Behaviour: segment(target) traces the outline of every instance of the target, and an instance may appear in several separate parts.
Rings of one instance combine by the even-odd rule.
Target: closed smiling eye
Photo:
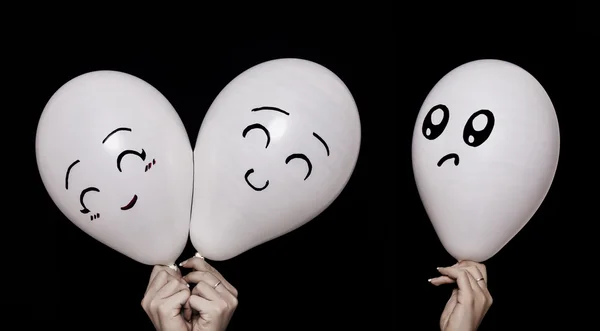
[[[286,158],[285,163],[287,164],[291,161],[297,159],[299,159],[305,161],[308,167],[308,170],[306,175],[304,179],[305,180],[309,177],[312,171],[312,164],[311,162],[306,155],[302,154],[292,154]]]
[[[119,172],[122,172],[121,166],[121,162],[124,157],[128,155],[134,155],[138,157],[143,161],[145,161],[146,157],[146,153],[145,152],[142,148],[141,153],[133,150],[126,150],[119,154],[117,158],[117,168]]]
[[[269,146],[271,138],[270,139],[270,134],[267,128],[266,129],[263,125],[256,123],[251,125],[250,125],[245,128],[242,133],[242,137],[245,138],[247,134],[251,131],[256,129],[261,130],[264,132],[267,138],[266,144],[265,147],[266,148]]]

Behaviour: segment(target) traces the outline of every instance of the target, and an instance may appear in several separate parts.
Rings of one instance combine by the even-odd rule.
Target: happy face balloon
[[[229,259],[253,247],[298,228],[318,215],[334,201],[348,182],[358,158],[361,134],[359,115],[353,97],[343,82],[329,70],[313,62],[296,59],[279,59],[260,64],[244,72],[227,85],[216,98],[207,113],[200,130],[194,151],[195,173],[194,197],[190,236],[195,248],[206,257],[215,260]]]
[[[145,264],[173,264],[186,244],[189,225],[193,179],[193,157],[190,143],[182,123],[173,107],[160,92],[144,81],[128,74],[112,71],[96,71],[79,76],[66,83],[54,94],[45,107],[38,125],[36,140],[36,156],[42,180],[53,201],[74,224],[99,241],[135,260]]]
[[[413,136],[412,149],[413,168],[418,190],[427,213],[441,242],[449,253],[458,260],[485,261],[498,252],[529,221],[544,199],[551,185],[557,166],[559,154],[559,129],[556,114],[550,98],[537,80],[522,68],[506,62],[495,60],[481,60],[465,64],[455,69],[442,78],[431,91],[424,102],[417,118]]]

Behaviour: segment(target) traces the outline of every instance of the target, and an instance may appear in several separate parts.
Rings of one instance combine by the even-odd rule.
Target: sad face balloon
[[[231,258],[253,247],[291,231],[314,218],[332,203],[348,182],[358,158],[361,134],[359,115],[353,97],[343,82],[329,70],[313,62],[296,59],[280,59],[260,64],[244,72],[227,85],[216,98],[207,113],[200,130],[194,151],[195,177],[192,218],[190,226],[190,238],[196,249],[211,260],[223,260]]]
[[[440,240],[448,252],[458,260],[485,261],[498,252],[531,218],[546,196],[556,171],[559,154],[559,127],[552,102],[542,86],[532,75],[514,64],[496,60],[481,60],[465,64],[455,69],[442,78],[429,93],[420,110],[414,130],[412,148],[413,169],[419,193],[429,217]]]
[[[161,93],[147,83],[131,75],[113,71],[96,71],[79,76],[66,83],[54,94],[45,107],[38,125],[36,140],[36,156],[42,180],[51,197],[59,208],[74,224],[99,241],[135,260],[147,264],[172,264],[182,251],[187,240],[189,225],[193,179],[193,157],[190,143],[182,123],[173,107]]]

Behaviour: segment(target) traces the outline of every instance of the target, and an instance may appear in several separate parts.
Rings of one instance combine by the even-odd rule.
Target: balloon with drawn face
[[[145,264],[172,264],[183,250],[188,236],[193,180],[193,157],[190,143],[182,123],[173,107],[161,93],[143,80],[124,73],[112,71],[95,71],[76,77],[61,87],[48,102],[39,121],[36,138],[36,154],[39,172],[46,188],[56,205],[74,224],[99,241],[135,260]]]
[[[190,238],[196,249],[206,257],[215,260],[229,259],[253,247],[298,228],[318,215],[334,201],[348,182],[358,158],[361,134],[359,115],[353,97],[343,82],[329,70],[313,62],[297,59],[280,59],[263,63],[249,69],[237,77],[224,88],[214,101],[207,113],[200,130],[194,151],[195,180]]]
[[[557,166],[559,154],[559,129],[556,114],[550,98],[537,80],[522,68],[507,62],[495,60],[481,60],[465,64],[455,69],[442,78],[431,91],[424,102],[418,116],[413,135],[412,150],[413,170],[421,199],[440,241],[451,255],[458,260],[485,261],[494,255],[519,232],[537,210],[550,188]]]

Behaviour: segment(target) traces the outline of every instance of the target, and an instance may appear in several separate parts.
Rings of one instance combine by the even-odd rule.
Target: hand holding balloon
[[[470,261],[462,261],[452,266],[438,269],[442,276],[430,279],[429,282],[436,286],[444,284],[456,283],[459,286],[453,290],[452,294],[443,311],[440,320],[440,329],[443,331],[473,331],[477,329],[492,304],[493,300],[487,288],[487,273],[484,265]]]
[[[194,312],[192,319],[193,331],[222,331],[226,329],[238,303],[237,298],[238,293],[236,288],[232,285],[214,268],[206,262],[203,258],[197,255],[179,264],[184,268],[189,268],[194,270],[183,276],[183,280],[189,283],[196,284],[192,291],[192,295],[189,299],[188,303]]]
[[[149,283],[141,304],[157,331],[188,331],[192,328],[190,321],[192,313],[187,302],[191,295],[189,285],[183,280],[179,271],[168,267],[160,266],[155,266],[151,274]]]

